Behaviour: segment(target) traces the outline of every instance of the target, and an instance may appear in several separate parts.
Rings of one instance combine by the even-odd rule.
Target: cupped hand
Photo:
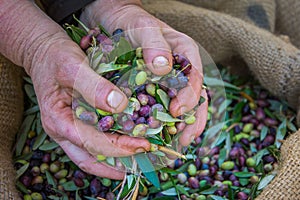
[[[97,154],[116,157],[133,155],[135,153],[149,150],[149,145],[148,141],[138,138],[132,138],[126,135],[122,135],[98,132],[93,126],[85,124],[74,117],[71,107],[72,99],[75,93],[81,94],[89,104],[98,108],[115,113],[123,110],[127,105],[127,98],[117,87],[105,79],[96,74],[89,66],[86,57],[77,44],[71,41],[67,38],[60,38],[56,39],[52,38],[46,42],[50,44],[36,63],[31,69],[31,74],[40,107],[43,126],[48,135],[52,137],[66,152],[72,161],[85,171],[102,177],[117,178],[123,178],[123,171],[118,171],[101,163],[97,163],[95,158]]]
[[[170,113],[175,117],[179,116],[190,111],[198,104],[201,95],[207,100],[206,92],[202,88],[203,77],[201,61],[198,45],[190,37],[173,29],[163,22],[143,10],[139,2],[134,0],[121,2],[111,1],[116,3],[112,5],[108,3],[104,5],[103,1],[98,0],[88,5],[82,15],[81,20],[92,28],[100,24],[104,26],[110,33],[119,28],[123,29],[128,34],[126,35],[134,46],[141,46],[143,49],[143,57],[147,66],[152,73],[159,75],[164,75],[169,73],[172,69],[172,52],[177,53],[186,57],[192,63],[192,68],[188,76],[189,80],[188,85],[179,91],[177,96],[170,102]],[[207,108],[208,104],[207,101],[200,105],[196,112],[196,122],[192,125],[187,126],[184,130],[180,140],[181,145],[186,146],[190,144],[195,138],[201,134],[205,126],[207,118]]]

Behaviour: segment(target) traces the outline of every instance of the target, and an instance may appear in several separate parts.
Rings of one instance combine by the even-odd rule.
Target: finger
[[[92,106],[107,111],[114,113],[120,112],[126,108],[128,101],[126,95],[122,93],[120,89],[106,79],[100,76],[91,69],[85,56],[78,53],[73,55],[76,56],[79,54],[77,58],[68,58],[60,69],[59,74],[57,80],[60,84],[68,87],[73,88],[82,95],[87,102]]]
[[[73,114],[70,108],[66,113],[62,113],[57,118],[55,122],[57,129],[56,131],[59,133],[64,133],[60,136],[68,140],[79,147],[86,149],[90,154],[95,155],[99,155],[99,154],[107,156],[114,157],[129,156],[138,153],[148,151],[150,150],[150,143],[145,139],[141,138],[137,138],[131,137],[127,135],[122,135],[115,133],[103,133],[99,131],[93,126],[86,124],[79,120],[74,118]]]
[[[164,75],[169,73],[172,69],[172,56],[170,47],[164,37],[160,29],[156,27],[148,27],[146,28],[136,29],[128,31],[130,40],[135,44],[142,47],[143,51],[143,58],[146,64],[148,69],[154,74],[159,75]]]
[[[190,61],[192,68],[188,76],[189,80],[187,87],[180,90],[178,93],[177,97],[173,99],[170,105],[170,111],[173,116],[179,116],[186,112],[190,111],[194,107],[196,106],[200,98],[202,84],[203,82],[203,78],[202,65],[198,46],[194,40],[186,35],[182,33],[176,31],[172,29],[163,29],[163,32],[167,41],[171,47],[173,52],[180,54],[186,57]]]
[[[104,163],[101,163],[97,162],[96,158],[90,154],[86,151],[66,140],[58,142],[68,156],[79,168],[88,173],[91,174],[101,177],[105,178],[114,179],[120,180],[124,178],[124,171],[117,169]]]
[[[198,108],[195,114],[196,120],[194,124],[190,125],[187,126],[184,130],[180,138],[179,139],[180,144],[183,146],[187,146],[197,137],[202,133],[205,127],[207,119],[208,100],[207,95],[205,90],[202,90],[201,94],[205,99],[205,100]]]
[[[202,78],[201,74],[198,73],[198,69],[197,71],[196,68],[192,68],[189,75],[188,74],[189,80],[188,85],[180,90],[175,98],[173,98],[170,104],[170,112],[172,116],[176,117],[182,115],[187,112],[191,110],[196,106],[200,99],[201,90],[202,86]]]

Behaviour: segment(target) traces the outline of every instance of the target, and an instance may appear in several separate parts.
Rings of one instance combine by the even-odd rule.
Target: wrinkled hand
[[[159,75],[164,75],[170,72],[172,68],[172,52],[181,54],[188,58],[193,67],[189,75],[189,81],[188,86],[180,90],[176,98],[173,99],[170,104],[170,112],[175,117],[179,116],[193,109],[199,101],[201,94],[206,100],[196,111],[196,122],[192,125],[187,126],[184,130],[182,135],[179,140],[181,145],[186,146],[190,144],[195,138],[201,134],[205,126],[207,118],[207,98],[205,90],[201,91],[203,78],[201,61],[197,44],[191,38],[184,34],[176,31],[141,8],[140,2],[134,0],[130,1],[110,1],[113,2],[104,4],[102,0],[98,0],[88,5],[81,16],[81,20],[90,27],[94,27],[100,24],[104,26],[110,33],[119,28],[125,30],[131,42],[135,46],[141,46],[143,49],[143,55],[146,65],[152,73]]]
[[[89,66],[85,55],[79,47],[74,43],[60,26],[48,18],[28,1],[16,2],[15,6],[12,2],[7,1],[7,12],[4,11],[0,13],[5,13],[6,18],[1,18],[0,26],[4,28],[0,35],[5,39],[0,43],[7,41],[7,44],[1,46],[1,51],[15,62],[23,66],[32,79],[40,108],[42,122],[45,132],[61,146],[73,162],[86,172],[99,176],[115,179],[122,179],[124,176],[123,172],[115,169],[103,163],[96,163],[96,155],[101,154],[107,156],[114,156],[116,157],[132,155],[138,152],[147,151],[150,149],[150,144],[146,139],[138,138],[133,138],[126,135],[110,134],[101,133],[91,126],[83,123],[74,116],[71,109],[71,104],[73,95],[78,93],[84,97],[86,101],[95,107],[115,113],[124,110],[127,104],[127,98],[119,89],[107,80],[101,77],[92,70]],[[11,40],[14,44],[8,44]],[[16,48],[12,52],[11,48]],[[16,15],[10,12],[16,12]],[[24,58],[19,61],[18,58]],[[33,21],[28,19],[36,19]],[[19,44],[21,46],[13,46]],[[17,35],[13,34],[16,31]]]

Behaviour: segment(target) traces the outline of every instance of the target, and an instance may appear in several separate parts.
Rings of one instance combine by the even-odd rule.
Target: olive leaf
[[[154,135],[161,132],[163,130],[163,126],[161,126],[155,129],[148,128],[145,134],[146,136],[153,135]]]
[[[161,89],[157,89],[156,92],[162,103],[166,110],[169,110],[170,97],[168,96],[166,92]]]
[[[275,144],[278,149],[280,147],[282,143],[279,141],[283,139],[287,132],[287,127],[286,123],[287,125],[286,121],[288,120],[284,119],[280,125],[278,126],[276,134],[276,139]]]
[[[262,142],[267,135],[268,131],[268,127],[264,126],[263,126],[260,133],[260,139]]]
[[[27,136],[28,133],[34,120],[36,116],[34,115],[29,115],[27,116],[26,116],[21,126],[17,135],[18,141],[17,139],[16,146],[16,156],[22,155],[21,154],[23,149],[26,142]]]
[[[64,26],[67,33],[71,38],[72,40],[78,44],[80,44],[81,38],[86,35],[87,32],[82,29],[77,27],[73,25],[65,24]]]
[[[131,45],[124,37],[120,37],[120,38],[119,42],[115,45],[113,50],[109,53],[108,58],[109,56],[110,61],[117,61],[114,63],[118,64],[120,63],[122,64],[126,63],[130,60],[132,60],[135,55],[135,51],[133,51],[133,49]]]
[[[160,187],[160,183],[158,177],[158,176],[155,169],[153,165],[149,159],[146,154],[142,153],[134,155],[134,159],[135,159],[138,165],[138,166],[147,179],[156,187],[158,188]]]
[[[204,82],[205,84],[210,86],[211,87],[215,86],[219,86],[223,87],[224,86],[228,88],[230,88],[236,90],[241,90],[240,88],[234,85],[216,78],[204,76]]]
[[[170,115],[168,113],[157,111],[158,112],[154,112],[154,115],[155,119],[156,119],[163,122],[179,122],[184,121],[177,118],[174,118]]]
[[[48,142],[50,143],[46,143],[40,146],[39,149],[43,151],[47,151],[52,150],[58,147],[60,145],[55,142]]]
[[[261,190],[267,186],[273,179],[275,176],[274,174],[270,174],[270,175],[265,176],[260,182],[257,188],[257,190]]]
[[[16,173],[17,173],[16,178],[17,179],[25,173],[25,172],[28,168],[30,163],[27,162],[27,163],[23,165],[20,169],[18,169]]]
[[[42,132],[37,136],[32,148],[33,150],[37,150],[43,143],[47,137],[47,134],[44,132]]]
[[[55,189],[57,186],[57,185],[53,177],[50,172],[46,171],[45,172],[47,181],[49,185],[52,185]]]

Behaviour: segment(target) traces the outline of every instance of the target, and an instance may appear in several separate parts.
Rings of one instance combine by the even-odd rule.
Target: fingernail
[[[193,136],[190,136],[190,143],[192,143],[194,141],[195,137],[195,135],[191,135]]]
[[[123,102],[125,97],[124,96],[123,94],[118,91],[114,90],[112,90],[109,94],[107,98],[107,102],[109,106],[115,109],[117,109],[122,102]]]
[[[135,153],[140,153],[145,152],[145,149],[143,148],[139,148],[135,150]]]
[[[187,107],[183,106],[182,105],[179,109],[179,110],[181,113],[185,113],[187,111]]]
[[[169,62],[167,58],[163,56],[158,56],[153,59],[153,64],[154,68],[156,68],[169,67]]]

